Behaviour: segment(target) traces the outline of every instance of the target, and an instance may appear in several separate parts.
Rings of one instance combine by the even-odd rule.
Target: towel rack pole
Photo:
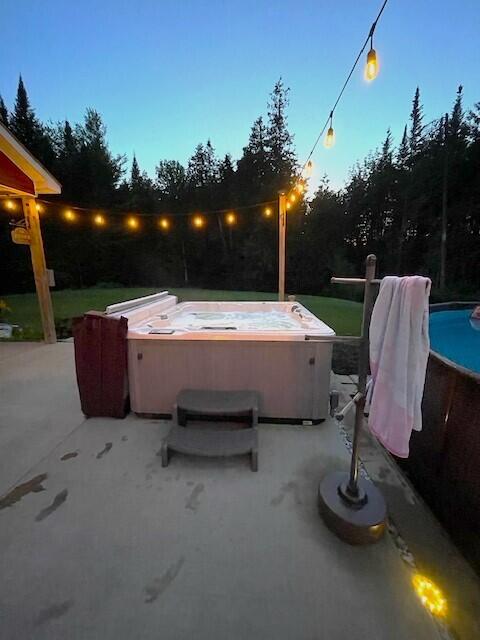
[[[376,256],[370,253],[366,260],[366,268],[364,284],[364,295],[361,334],[361,340],[359,348],[358,371],[358,392],[362,396],[356,401],[355,423],[352,447],[350,474],[348,489],[352,496],[358,496],[358,455],[359,437],[363,423],[363,419],[366,396],[366,388],[369,360],[369,331],[374,299],[371,283],[375,279],[376,265]]]
[[[364,293],[361,334],[359,342],[358,376],[357,393],[354,398],[355,410],[355,417],[350,468],[349,473],[335,472],[327,475],[320,484],[318,498],[319,509],[327,525],[341,538],[351,544],[367,544],[379,540],[384,533],[386,522],[386,506],[382,495],[371,481],[359,477],[359,458],[358,454],[361,430],[363,426],[369,359],[369,332],[374,300],[373,285],[377,285],[382,281],[375,278],[376,268],[376,255],[370,254],[366,258],[365,278],[332,278],[331,283],[364,285]]]

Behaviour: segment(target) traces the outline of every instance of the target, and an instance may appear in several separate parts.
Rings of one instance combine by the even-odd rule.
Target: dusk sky
[[[13,105],[19,74],[23,76],[32,103],[40,119],[80,121],[87,106],[100,111],[108,128],[108,140],[114,153],[136,154],[141,167],[152,175],[159,159],[176,159],[185,163],[197,144],[210,138],[219,157],[229,152],[238,160],[255,117],[266,113],[267,97],[279,75],[290,88],[289,127],[294,136],[299,161],[304,160],[327,116],[331,106],[381,4],[380,0],[304,1],[271,0],[199,1],[185,0],[70,2],[4,0],[2,4],[2,41],[0,45],[0,92],[10,109]],[[463,83],[465,108],[480,100],[480,1],[466,0],[454,3],[446,0],[390,0],[378,25],[374,42],[381,64],[380,75],[371,85],[363,81],[363,58],[337,110],[334,122],[337,145],[328,151],[320,144],[314,156],[315,167],[314,182],[325,172],[335,187],[341,187],[350,167],[381,143],[390,125],[397,144],[408,116],[416,85],[420,86],[426,122],[451,108],[458,85]]]

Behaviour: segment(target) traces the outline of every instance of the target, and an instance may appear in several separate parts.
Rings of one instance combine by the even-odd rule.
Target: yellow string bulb
[[[266,207],[263,212],[265,217],[270,218],[272,215],[272,209],[270,207]]]
[[[133,216],[129,216],[131,217],[127,218],[127,225],[130,229],[135,230],[137,230],[139,227],[139,222],[137,218]]]
[[[44,208],[41,204],[37,203],[36,204],[36,209],[38,213],[43,213],[45,209]]]
[[[332,126],[330,126],[328,130],[325,138],[324,145],[327,148],[331,148],[335,143],[335,134],[334,130]]]
[[[371,81],[377,77],[379,70],[379,66],[377,56],[375,49],[371,48],[367,55],[367,62],[365,68],[365,78],[367,81]]]
[[[291,203],[294,203],[295,202],[297,198],[295,194],[293,193],[291,193],[289,197]]]
[[[106,222],[105,218],[104,216],[100,214],[96,214],[94,217],[94,223],[98,226],[104,226]]]
[[[9,199],[8,198],[5,202],[5,208],[10,211],[14,211],[16,207],[16,206],[13,200]]]
[[[198,229],[204,228],[205,222],[204,218],[200,215],[195,215],[193,219],[193,226]]]
[[[69,222],[74,222],[76,219],[76,214],[70,209],[66,209],[68,210],[65,210],[63,215],[64,219],[68,221]]]
[[[168,231],[170,228],[170,222],[168,218],[167,218],[164,217],[159,220],[159,227],[164,231]]]
[[[305,176],[310,178],[313,172],[313,161],[309,159],[305,167]]]
[[[235,225],[236,221],[236,216],[234,212],[228,212],[225,218],[227,225],[231,226]]]

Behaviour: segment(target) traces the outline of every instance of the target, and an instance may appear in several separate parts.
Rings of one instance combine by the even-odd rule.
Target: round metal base
[[[359,502],[350,502],[344,498],[344,488],[348,482],[349,474],[344,472],[335,472],[326,476],[320,484],[318,494],[318,505],[319,511],[328,527],[342,540],[353,545],[362,545],[377,542],[383,535],[385,530],[387,513],[384,498],[378,489],[369,481],[362,478],[358,479],[359,490],[366,498]]]

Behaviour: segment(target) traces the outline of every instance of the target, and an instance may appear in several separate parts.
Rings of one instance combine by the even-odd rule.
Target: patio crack
[[[55,497],[51,505],[41,510],[35,519],[38,523],[49,516],[65,502],[67,498],[69,490],[65,489],[58,493]]]
[[[41,610],[36,620],[35,624],[36,626],[41,625],[52,620],[56,620],[66,614],[73,605],[73,600],[66,600],[66,601],[58,603],[53,604],[46,608]]]
[[[187,509],[189,509],[195,512],[200,504],[200,502],[197,497],[203,492],[205,487],[203,483],[200,483],[195,486],[186,502],[185,507]]]
[[[148,604],[155,602],[160,595],[172,584],[178,575],[185,561],[185,557],[181,556],[177,562],[171,565],[163,575],[154,579],[151,584],[145,586],[144,589],[146,596],[144,602]]]

